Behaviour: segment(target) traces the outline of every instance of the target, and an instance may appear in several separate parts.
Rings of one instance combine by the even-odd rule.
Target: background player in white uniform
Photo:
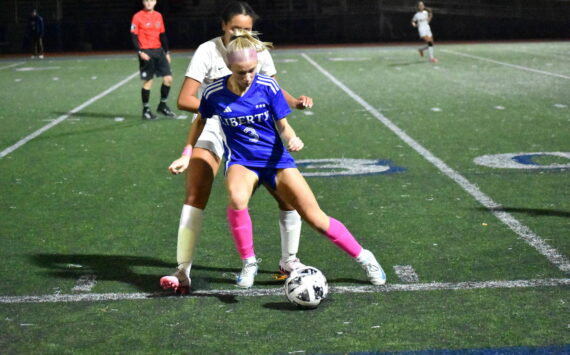
[[[204,210],[209,198],[214,178],[219,168],[223,151],[221,131],[219,123],[214,119],[209,121],[198,141],[192,150],[185,153],[192,156],[186,178],[186,197],[180,219],[177,247],[177,255],[178,269],[174,275],[162,277],[160,282],[163,288],[182,293],[187,292],[190,285],[190,272],[200,234]],[[252,30],[253,24],[257,16],[251,7],[245,2],[232,2],[226,6],[222,13],[222,27],[223,35],[206,42],[199,46],[190,63],[178,99],[178,109],[197,113],[200,103],[199,98],[204,87],[216,80],[231,73],[225,61],[226,47],[236,29]],[[303,265],[296,256],[298,249],[301,230],[301,218],[291,205],[284,202],[275,195],[279,204],[280,212],[279,221],[282,251],[279,267],[284,274]],[[267,50],[260,53],[257,69],[259,73],[269,76],[275,76],[276,70],[270,54]],[[303,95],[297,99],[284,92],[289,106],[301,109],[310,108],[313,104],[312,98]]]
[[[362,247],[344,225],[321,210],[311,189],[297,168],[289,151],[294,152],[303,149],[303,143],[288,123],[286,117],[291,111],[280,88],[273,78],[256,73],[258,51],[269,44],[261,42],[248,31],[236,31],[236,38],[228,44],[227,58],[232,74],[224,77],[206,88],[200,103],[199,114],[188,135],[186,149],[194,146],[206,124],[205,120],[218,117],[224,133],[226,168],[225,184],[229,197],[227,215],[236,248],[243,262],[243,268],[236,281],[238,287],[247,288],[253,286],[258,267],[253,245],[252,223],[248,210],[249,199],[259,184],[265,184],[284,200],[292,204],[312,227],[361,264],[372,284],[381,285],[386,282],[386,276],[373,254]],[[170,171],[183,172],[189,165],[190,157],[183,155],[171,164]]]
[[[412,26],[417,28],[420,38],[425,41],[426,45],[418,50],[421,56],[423,56],[426,49],[428,50],[429,58],[431,62],[435,62],[439,61],[434,57],[433,41],[433,37],[429,23],[431,22],[433,15],[431,9],[426,8],[422,0],[417,3],[417,11],[413,17],[411,22]]]

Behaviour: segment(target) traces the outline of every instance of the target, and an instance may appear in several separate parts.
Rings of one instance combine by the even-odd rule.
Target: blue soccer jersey
[[[207,87],[204,91],[201,101],[199,110],[204,120],[218,115],[224,136],[226,168],[234,164],[253,167],[284,168],[295,167],[294,161],[281,140],[274,121],[285,118],[291,111],[280,88],[274,79],[257,73],[248,91],[243,96],[239,96],[229,90],[227,86],[229,75],[218,80]]]

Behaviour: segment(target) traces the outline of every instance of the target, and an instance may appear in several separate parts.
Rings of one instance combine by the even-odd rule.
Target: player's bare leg
[[[434,63],[438,62],[437,58],[434,57],[433,38],[430,36],[426,36],[422,38],[422,39],[426,42],[427,46],[423,48],[427,48],[429,56],[429,60]]]
[[[243,264],[242,269],[236,280],[236,286],[243,288],[248,288],[253,286],[254,280],[258,270],[258,262],[254,253],[252,224],[248,209],[249,200],[258,182],[258,175],[241,165],[233,165],[228,168],[225,181],[229,199],[227,213],[230,228],[235,245]]]
[[[188,293],[191,284],[190,273],[197,246],[201,233],[201,229],[203,217],[203,212],[208,202],[214,179],[220,166],[220,158],[208,150],[201,148],[195,148],[192,153],[189,166],[186,173],[186,196],[180,219],[177,241],[177,259],[178,267],[176,272],[172,275],[161,278],[160,283],[164,289],[171,289],[178,293]]]
[[[325,236],[338,247],[344,251],[358,262],[366,272],[367,276],[372,284],[379,285],[386,283],[386,277],[383,270],[372,253],[362,247],[346,227],[339,221],[327,215],[321,210],[313,193],[298,169],[294,168],[280,170],[277,176],[277,193],[286,201],[295,207],[304,220],[308,223],[316,230]]]

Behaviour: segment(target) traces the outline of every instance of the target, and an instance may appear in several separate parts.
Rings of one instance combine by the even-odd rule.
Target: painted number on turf
[[[352,159],[338,158],[331,158],[329,159],[309,159],[296,161],[297,165],[305,177],[324,177],[347,176],[358,175],[387,174],[404,171],[404,168],[393,165],[391,161],[385,160]]]
[[[559,169],[570,168],[570,152],[530,152],[528,153],[510,153],[491,155],[486,155],[475,158],[474,162],[479,165],[493,168],[516,169]],[[541,161],[548,160],[548,164],[541,163]]]

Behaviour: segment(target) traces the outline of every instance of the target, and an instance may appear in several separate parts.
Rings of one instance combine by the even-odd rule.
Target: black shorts
[[[159,77],[171,75],[171,69],[164,51],[161,47],[160,49],[147,49],[141,50],[145,53],[150,56],[150,60],[146,61],[139,58],[140,78],[147,81],[152,80],[155,76]]]

